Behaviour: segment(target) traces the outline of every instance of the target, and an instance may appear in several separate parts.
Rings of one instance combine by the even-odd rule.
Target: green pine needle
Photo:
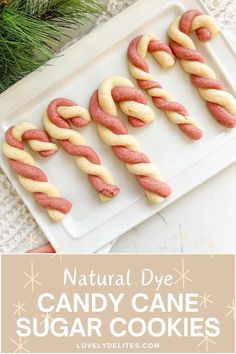
[[[79,24],[83,24],[100,14],[103,10],[100,0],[16,0],[11,0],[9,3],[0,5],[0,92],[4,91],[11,85],[49,60],[60,47],[61,39],[66,36],[66,28],[70,28],[77,29]]]

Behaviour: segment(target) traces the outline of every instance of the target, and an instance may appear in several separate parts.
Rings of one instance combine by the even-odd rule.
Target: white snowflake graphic
[[[29,280],[23,285],[23,288],[25,288],[30,285],[31,285],[31,288],[33,294],[35,290],[35,285],[43,285],[36,279],[39,275],[39,273],[40,272],[34,273],[34,265],[32,261],[31,264],[31,268],[30,273],[26,273],[24,270],[23,273]]]
[[[214,345],[216,344],[213,340],[208,337],[210,336],[204,335],[203,334],[203,339],[198,345],[198,347],[203,346],[201,345],[205,344],[205,351],[208,352],[209,350],[209,344],[214,344]]]
[[[183,257],[181,260],[181,270],[179,270],[176,268],[174,268],[174,271],[178,274],[179,274],[180,277],[175,281],[175,284],[179,284],[177,283],[182,282],[182,288],[185,289],[186,281],[191,282],[192,282],[192,279],[191,279],[187,276],[191,270],[189,269],[186,270],[185,267],[185,262]]]
[[[43,319],[40,323],[40,325],[43,325],[46,318],[50,324],[50,321],[54,320],[53,319],[52,315],[47,312],[45,313],[47,314],[43,314],[40,316],[44,318]]]
[[[20,335],[17,343],[14,339],[11,339],[12,343],[16,345],[16,348],[14,352],[12,353],[27,353],[31,352],[29,350],[25,348],[25,346],[27,342],[27,340],[24,340],[22,343],[22,337],[21,339]]]
[[[206,292],[203,292],[205,293],[201,296],[200,294],[199,297],[202,300],[199,302],[199,306],[200,308],[203,304],[206,310],[207,307],[207,303],[212,304],[213,304],[213,301],[209,299],[213,296],[210,293],[208,296]]]
[[[19,318],[21,316],[21,312],[26,312],[28,311],[24,308],[25,304],[26,303],[22,303],[22,305],[18,299],[17,304],[14,304],[12,305],[15,309],[13,313],[13,315],[19,314],[18,315]]]

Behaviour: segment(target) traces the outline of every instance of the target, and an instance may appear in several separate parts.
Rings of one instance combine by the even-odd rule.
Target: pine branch
[[[92,0],[87,1],[83,0],[11,0],[8,4],[0,0],[0,93],[18,80],[39,67],[52,57],[60,46],[62,38],[66,36],[66,28],[78,28],[79,24],[84,23],[102,12],[103,8],[100,1]]]
[[[68,26],[77,24],[85,21],[91,19],[91,15],[97,15],[101,13],[104,9],[101,1],[93,0],[48,0],[50,1],[43,0],[39,1],[31,0],[22,1],[22,10],[34,17],[39,18],[43,20],[50,20],[58,23],[62,22]]]

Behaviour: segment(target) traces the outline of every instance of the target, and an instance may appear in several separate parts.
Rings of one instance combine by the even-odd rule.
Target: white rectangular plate
[[[111,149],[103,144],[98,136],[94,123],[82,131],[89,145],[95,147],[103,162],[113,173],[117,185],[121,187],[120,195],[108,203],[102,204],[84,176],[75,165],[73,159],[61,151],[51,158],[41,159],[35,156],[37,162],[47,174],[50,181],[57,185],[62,196],[69,198],[73,204],[73,209],[61,224],[56,225],[49,220],[46,212],[35,205],[31,196],[19,184],[16,176],[10,170],[6,160],[1,154],[1,165],[36,220],[50,241],[56,249],[67,253],[78,252],[93,252],[160,210],[236,160],[236,130],[228,131],[218,125],[208,111],[205,104],[178,63],[172,69],[162,70],[153,59],[149,58],[151,71],[164,88],[169,89],[179,102],[185,105],[193,117],[197,118],[204,131],[204,138],[198,143],[190,141],[155,108],[156,120],[148,126],[138,129],[130,129],[130,133],[135,135],[150,158],[160,169],[174,192],[163,204],[156,206],[149,203],[134,179],[112,153]],[[198,0],[183,0],[158,2],[154,0],[141,0],[125,11],[63,52],[63,56],[54,59],[51,66],[44,67],[41,72],[35,72],[19,82],[0,96],[1,118],[0,122],[1,140],[7,128],[21,121],[31,121],[42,128],[42,113],[52,98],[67,97],[88,108],[90,96],[104,78],[114,75],[123,75],[130,78],[127,67],[126,52],[129,44],[135,35],[155,32],[162,39],[167,41],[167,28],[171,21],[187,9],[196,8],[207,11]],[[235,93],[234,87],[236,79],[234,72],[236,63],[234,53],[221,32],[215,40],[207,44],[197,44],[207,61],[230,92]]]

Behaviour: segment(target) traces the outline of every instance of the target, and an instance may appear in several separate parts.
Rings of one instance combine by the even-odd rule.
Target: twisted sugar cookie
[[[121,77],[113,77],[103,81],[98,90],[92,95],[90,103],[90,110],[93,120],[98,123],[98,131],[103,141],[112,147],[113,151],[120,160],[125,163],[129,171],[134,174],[138,182],[144,190],[149,200],[154,203],[160,203],[165,198],[169,196],[171,192],[170,187],[161,180],[161,176],[156,166],[153,165],[145,154],[141,152],[141,149],[137,141],[133,136],[129,135],[126,125],[117,117],[117,112],[116,103],[119,103],[121,109],[124,113],[129,115],[129,120],[132,125],[139,125],[147,120],[145,113],[148,112],[148,117],[151,114],[145,105],[144,98],[141,103],[142,93],[133,89],[133,85],[128,79]]]
[[[64,98],[59,98],[52,101],[49,105],[47,110],[44,114],[43,120],[45,128],[50,136],[58,140],[61,147],[70,155],[74,156],[76,163],[81,170],[88,175],[88,178],[91,184],[98,193],[102,201],[107,201],[119,193],[119,188],[113,184],[113,179],[108,169],[101,165],[100,159],[93,148],[85,145],[85,141],[81,134],[70,127],[69,120],[74,126],[81,127],[87,125],[91,120],[89,112],[84,108],[77,105],[73,102]]]
[[[219,29],[214,19],[208,15],[203,14],[197,10],[190,10],[185,12],[182,17],[179,17],[173,21],[169,28],[168,33],[171,39],[170,44],[173,52],[181,61],[182,66],[185,71],[191,74],[191,79],[193,83],[199,90],[201,96],[207,103],[209,109],[217,121],[222,125],[228,128],[234,128],[236,125],[236,99],[229,93],[225,91],[223,85],[216,79],[216,75],[209,66],[205,64],[203,56],[198,52],[192,40],[188,35],[195,30],[199,40],[204,42],[215,37]]]
[[[62,220],[64,216],[68,213],[72,205],[68,200],[61,198],[57,189],[53,184],[49,183],[46,176],[42,170],[35,166],[35,162],[31,155],[24,150],[23,140],[27,141],[32,150],[38,152],[41,156],[46,157],[55,153],[57,149],[56,145],[52,143],[46,133],[37,129],[33,124],[25,122],[16,125],[8,129],[5,135],[5,140],[2,145],[3,154],[7,157],[10,166],[18,176],[20,182],[26,190],[32,193],[36,201],[41,207],[46,208],[51,219],[57,222]]]
[[[129,69],[132,76],[136,79],[139,86],[146,91],[151,96],[156,107],[164,111],[167,117],[172,123],[177,124],[181,131],[190,138],[194,140],[199,140],[202,136],[202,131],[195,120],[189,116],[187,111],[181,104],[177,103],[173,97],[165,90],[161,86],[152,76],[149,72],[149,68],[145,59],[149,51],[163,68],[167,68],[174,65],[175,59],[169,46],[159,40],[155,34],[149,34],[151,35],[138,36],[132,40],[128,49]]]

